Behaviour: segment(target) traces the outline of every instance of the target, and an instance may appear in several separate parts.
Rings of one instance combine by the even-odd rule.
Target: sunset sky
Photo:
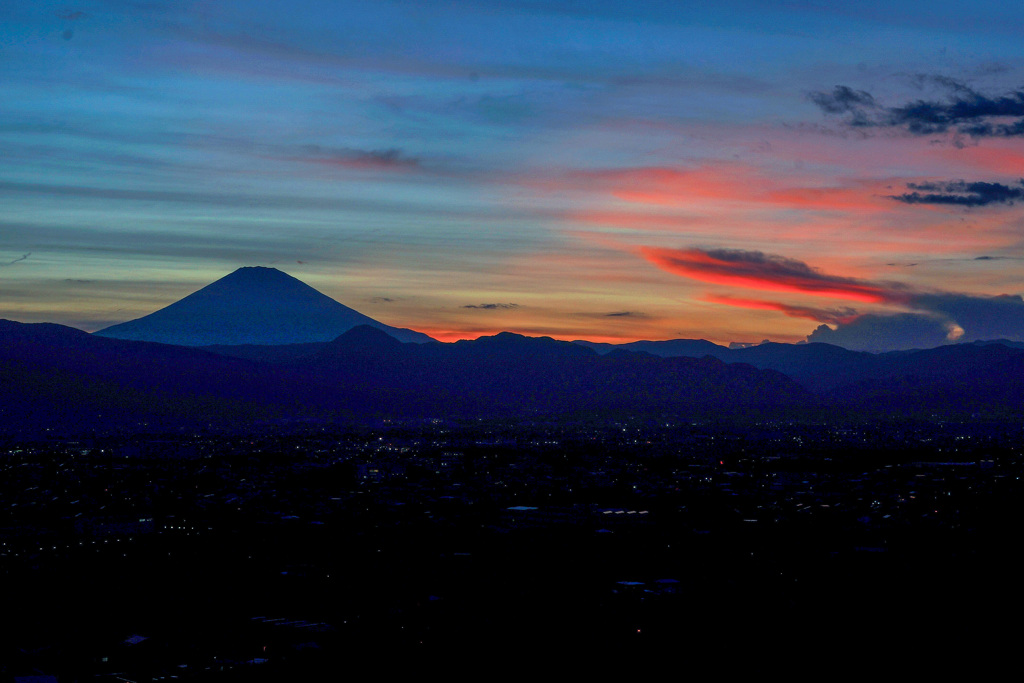
[[[814,340],[874,350],[1003,337],[1024,338],[1024,2],[905,2],[633,2],[550,0],[97,1],[69,3],[7,2],[0,11],[0,318],[69,324],[90,331],[152,312],[245,265],[273,265],[369,316],[448,340],[504,331],[597,341],[684,338],[729,342]]]

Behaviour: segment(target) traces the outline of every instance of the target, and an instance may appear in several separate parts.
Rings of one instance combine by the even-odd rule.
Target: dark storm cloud
[[[620,311],[618,312],[612,312],[604,314],[604,317],[646,317],[644,313],[632,311]]]
[[[998,204],[1011,205],[1024,198],[1024,179],[1013,185],[985,182],[968,182],[961,180],[942,182],[907,183],[907,188],[913,192],[897,195],[893,195],[889,198],[908,204],[952,205],[970,207]]]
[[[940,292],[915,295],[909,305],[918,312],[887,314],[867,314],[842,322],[832,329],[825,325],[820,326],[808,337],[808,341],[830,343],[851,349],[877,352],[897,349],[933,347],[953,341],[967,342],[1005,338],[1016,341],[1024,340],[1024,299],[1016,295],[982,296],[954,293]]]
[[[1007,338],[1017,340],[1024,339],[1024,299],[1018,295],[1002,295],[987,297],[953,293],[920,294],[914,298],[913,305],[941,316],[957,325],[964,330],[963,340],[968,341]]]
[[[918,75],[917,81],[922,84],[925,79],[949,92],[944,99],[919,99],[899,106],[881,107],[867,91],[856,91],[846,86],[836,86],[831,92],[815,91],[807,97],[825,113],[832,115],[845,115],[848,125],[859,127],[880,127],[901,128],[914,135],[930,135],[953,132],[974,137],[1016,137],[1024,135],[1024,89],[1018,89],[996,96],[982,94],[963,83],[947,77]]]
[[[461,308],[472,309],[492,310],[503,309],[513,309],[518,307],[519,305],[515,303],[482,303],[484,304],[465,305]]]
[[[846,323],[838,325],[834,330],[823,324],[813,331],[807,338],[807,342],[818,342],[831,344],[858,351],[880,352],[911,348],[931,348],[949,342],[950,327],[940,319],[926,314],[910,313],[898,313],[896,314],[866,314]]]

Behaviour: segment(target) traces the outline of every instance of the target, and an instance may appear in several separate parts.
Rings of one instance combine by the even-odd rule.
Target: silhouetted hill
[[[352,328],[326,344],[319,351],[320,355],[351,353],[374,353],[387,349],[394,350],[402,347],[402,343],[382,330],[366,325],[361,325]]]
[[[549,337],[531,337],[509,332],[502,332],[492,336],[484,336],[474,340],[459,340],[450,345],[452,352],[464,358],[491,359],[528,359],[534,362],[562,359],[588,358],[597,357],[596,352],[569,342],[555,340]]]
[[[758,345],[737,349],[728,349],[715,355],[726,362],[743,362],[758,368],[778,370],[814,391],[823,391],[842,385],[861,380],[870,375],[879,364],[878,356],[865,352],[851,351],[840,347],[822,343],[794,344],[763,343]]]
[[[772,419],[823,415],[822,409],[843,420],[848,415],[1019,415],[1024,413],[1024,351],[999,344],[952,345],[929,350],[876,355],[851,352],[825,345],[763,345],[729,352],[752,362],[726,362],[715,358],[663,357],[622,349],[602,356],[582,345],[507,333],[457,343],[402,343],[376,327],[358,326],[302,356],[271,363],[224,356],[196,348],[104,338],[57,325],[31,325],[0,321],[0,424],[4,429],[89,431],[216,427],[222,429],[279,421],[582,415],[633,415],[708,418],[739,416]],[[834,384],[816,396],[780,371],[754,367],[757,363],[791,367],[809,383]]]
[[[422,343],[432,341],[427,335],[410,330],[388,326],[340,303],[293,277],[273,268],[261,267],[244,267],[164,308],[141,318],[108,327],[95,333],[99,336],[191,346],[232,345],[279,345],[329,341],[355,326],[368,325],[385,331],[399,340]]]
[[[681,350],[686,357],[712,356],[727,363],[744,363],[760,369],[776,370],[795,380],[805,387],[819,394],[826,394],[847,386],[894,380],[903,377],[942,377],[963,382],[970,381],[969,369],[980,371],[997,360],[1004,353],[1014,354],[1024,351],[1024,344],[1002,340],[947,345],[931,349],[897,351],[879,354],[850,350],[837,346],[821,343],[784,344],[767,342],[743,348],[730,349],[698,340],[671,340],[664,342],[636,342],[631,344],[613,345],[576,342],[607,353],[614,349],[636,349],[638,343],[648,353],[668,358]],[[1006,351],[981,351],[991,347]]]
[[[908,410],[929,411],[948,414],[996,413],[1017,414],[1024,409],[1024,349],[1011,348],[1000,344],[961,344],[905,353],[882,354],[879,365],[868,378],[835,389],[828,395],[832,399],[860,409],[875,409],[895,412]]]
[[[573,342],[593,349],[603,355],[617,349],[623,349],[629,351],[641,351],[656,356],[667,357],[682,356],[699,358],[708,355],[715,356],[718,351],[727,351],[727,348],[702,339],[695,340],[687,339],[676,339],[672,340],[656,341],[642,340],[620,344],[598,343],[581,340],[577,340]]]
[[[0,385],[0,425],[25,429],[46,427],[72,431],[148,426],[195,426],[210,422],[252,422],[285,414],[304,397],[295,383],[286,381],[287,369],[264,366],[195,349],[148,342],[135,342],[97,337],[72,328],[49,324],[33,325],[0,321],[0,367],[5,381]]]
[[[821,343],[805,344],[782,344],[769,342],[742,348],[732,349],[703,340],[678,339],[662,341],[641,341],[617,345],[576,342],[606,353],[614,349],[639,350],[661,357],[673,357],[678,356],[698,358],[710,356],[728,363],[745,363],[760,369],[769,369],[781,372],[813,391],[825,391],[866,378],[878,363],[876,355],[864,352],[855,352],[836,346]]]
[[[717,361],[679,358],[663,359],[639,353],[602,357],[585,347],[544,337],[535,338],[509,333],[448,344],[435,343],[421,345],[397,344],[382,337],[378,330],[354,329],[314,355],[294,362],[294,366],[314,367],[320,374],[333,373],[351,386],[371,386],[436,395],[437,405],[456,412],[468,410],[492,414],[526,414],[613,410],[639,413],[686,409],[706,414],[755,407],[766,408],[813,403],[812,397],[791,380],[775,372],[762,372],[746,366],[729,366]]]
[[[998,339],[994,340],[983,340],[972,342],[972,344],[984,346],[987,345],[998,344],[1006,346],[1011,348],[1024,349],[1024,342],[1020,341],[1014,341],[1006,339]]]
[[[280,420],[542,415],[609,412],[639,414],[655,412],[710,416],[812,405],[816,401],[793,381],[777,373],[706,359],[663,359],[642,354],[618,354],[607,359],[573,343],[509,334],[450,344],[402,344],[381,330],[365,326],[353,328],[308,356],[287,362],[269,363],[227,357],[194,348],[104,338],[53,325],[28,325],[4,322],[0,328],[0,367],[4,372],[2,425],[31,429],[53,424],[69,430],[159,427],[229,426]]]

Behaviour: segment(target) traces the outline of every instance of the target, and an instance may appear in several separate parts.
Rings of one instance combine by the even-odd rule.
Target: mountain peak
[[[237,269],[208,285],[197,292],[227,287],[262,288],[270,287],[280,289],[293,289],[313,292],[325,298],[329,298],[297,278],[278,269],[265,266],[245,266]]]
[[[386,325],[342,304],[296,278],[275,268],[260,266],[240,268],[170,305],[146,316],[100,330],[96,334],[100,336],[192,346],[253,344],[273,345],[331,341],[355,326],[366,325],[379,329],[399,340],[422,343],[432,340],[421,333]]]
[[[278,269],[267,266],[244,266],[237,269],[220,279],[221,281],[226,280],[260,280],[265,281],[282,280],[280,281],[289,280],[298,282],[302,281]]]
[[[264,272],[268,273],[271,272],[288,275],[278,269],[268,266],[243,266],[238,268],[229,275],[232,275],[240,273],[255,273]]]

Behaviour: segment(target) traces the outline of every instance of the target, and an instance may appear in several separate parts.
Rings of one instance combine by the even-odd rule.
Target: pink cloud
[[[668,272],[705,282],[780,292],[797,293],[858,301],[868,303],[899,303],[907,298],[894,287],[876,284],[867,281],[822,273],[801,261],[755,251],[734,250],[668,249],[642,246],[640,253],[649,262]]]
[[[661,207],[689,207],[710,202],[730,205],[745,204],[753,207],[766,205],[783,209],[806,209],[824,211],[888,212],[895,209],[886,195],[892,192],[890,182],[839,179],[829,185],[822,185],[816,177],[793,173],[783,178],[755,166],[737,162],[718,162],[687,168],[665,167],[636,167],[572,172],[540,184],[549,189],[566,189],[598,194],[632,203]]]

